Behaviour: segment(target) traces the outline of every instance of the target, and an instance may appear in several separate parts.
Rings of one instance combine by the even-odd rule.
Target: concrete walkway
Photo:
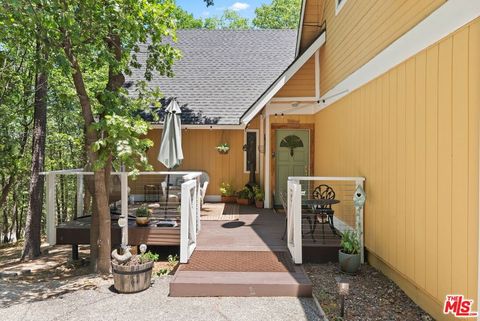
[[[227,320],[245,320],[252,321],[257,320],[284,321],[322,320],[313,300],[305,298],[282,297],[272,298],[234,298],[230,297],[218,298],[173,298],[168,296],[168,284],[171,277],[156,278],[154,285],[149,289],[141,293],[125,295],[114,293],[109,289],[111,283],[108,282],[95,290],[81,290],[52,299],[30,303],[23,303],[0,309],[0,320],[11,321],[26,321],[57,320],[61,321],[74,320],[100,320],[104,321],[115,320],[133,320],[137,321],[150,320],[161,321],[192,320],[204,321]]]

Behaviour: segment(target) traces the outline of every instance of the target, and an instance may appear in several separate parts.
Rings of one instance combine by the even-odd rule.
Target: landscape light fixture
[[[339,280],[337,280],[338,294],[339,292],[340,299],[340,303],[341,307],[340,308],[340,316],[342,319],[345,315],[345,298],[349,293],[349,283],[345,281]]]

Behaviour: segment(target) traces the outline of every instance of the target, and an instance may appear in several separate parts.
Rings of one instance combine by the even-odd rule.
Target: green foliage
[[[145,263],[150,262],[154,262],[158,261],[159,257],[159,255],[150,251],[149,251],[140,255],[139,259],[142,264]]]
[[[232,29],[236,30],[245,29],[249,29],[249,20],[246,18],[240,16],[237,11],[232,10],[228,9],[223,12],[223,13],[221,17],[221,21],[220,28],[223,29]]]
[[[247,187],[245,186],[244,188],[239,191],[238,192],[237,194],[238,198],[243,199],[252,199],[253,195],[252,191]]]
[[[214,148],[218,151],[222,153],[227,153],[230,149],[230,145],[227,143],[222,143],[217,146]]]
[[[176,22],[176,27],[179,29],[199,29],[203,27],[204,22],[200,18],[196,18],[190,13],[177,6],[174,10],[174,14]]]
[[[248,19],[241,16],[235,11],[228,9],[226,9],[221,16],[216,16],[205,18],[203,24],[203,28],[208,29],[222,29],[241,30],[248,29],[251,27]]]
[[[255,10],[256,15],[252,22],[254,27],[262,29],[297,29],[299,21],[301,0],[273,0],[271,4],[264,4]]]
[[[142,205],[135,211],[136,217],[149,217],[151,216],[151,212],[147,205],[143,204],[145,205]]]
[[[178,255],[169,255],[167,259],[168,260],[167,267],[160,269],[158,273],[159,276],[169,275],[175,268],[178,264]]]
[[[231,184],[229,183],[222,182],[220,186],[219,190],[221,194],[221,196],[229,197],[235,195],[235,192]]]
[[[253,187],[253,191],[255,200],[259,201],[263,201],[264,199],[264,191],[259,187],[261,186],[256,185],[254,186]]]
[[[168,261],[169,266],[174,267],[178,264],[178,255],[174,254],[176,255],[169,255],[167,259]]]
[[[344,232],[343,231],[342,236],[341,243],[342,251],[347,254],[356,254],[360,253],[360,244],[358,234],[356,231],[350,230],[348,230]]]

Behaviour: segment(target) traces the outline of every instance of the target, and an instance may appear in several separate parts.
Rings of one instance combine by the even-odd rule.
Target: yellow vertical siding
[[[478,147],[480,92],[480,22],[479,18],[330,106],[315,115],[316,149],[330,157],[316,157],[315,174],[329,176],[365,176],[368,201],[365,210],[365,244],[374,262],[380,262],[399,275],[410,292],[434,316],[442,319],[441,308],[446,294],[461,293],[476,300],[477,286],[478,233]]]
[[[318,7],[311,6],[306,8],[307,11],[322,10],[320,17],[326,21],[327,33],[327,42],[320,50],[321,90],[322,95],[347,76],[371,59],[399,37],[409,30],[440,6],[446,0],[429,0],[381,1],[367,0],[357,1],[353,0],[347,1],[339,13],[335,15],[335,1],[326,0],[324,6]]]
[[[312,56],[295,74],[282,88],[274,97],[315,97],[315,56]]]
[[[182,138],[184,157],[185,158],[178,170],[202,170],[207,172],[210,176],[210,180],[207,192],[208,195],[219,195],[219,187],[222,182],[231,182],[236,190],[240,189],[249,179],[248,173],[244,173],[244,156],[242,148],[244,141],[244,130],[214,130],[184,129],[182,132]],[[157,159],[160,144],[161,130],[159,129],[149,130],[147,137],[154,142],[154,146],[148,151],[147,155],[149,162],[154,168],[154,170],[166,170]],[[224,142],[229,143],[231,148],[228,154],[221,154],[216,151],[215,147]]]

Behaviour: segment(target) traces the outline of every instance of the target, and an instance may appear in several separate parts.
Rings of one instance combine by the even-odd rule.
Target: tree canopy
[[[236,11],[229,9],[224,10],[222,14],[204,18],[196,18],[194,15],[179,7],[175,9],[176,20],[178,29],[244,29],[249,29],[253,28],[260,29],[293,29],[297,28],[299,21],[301,0],[274,0],[269,4],[264,4],[255,9],[255,16],[251,21],[247,18],[243,17]]]
[[[255,17],[252,21],[254,27],[262,29],[292,29],[297,28],[299,21],[301,0],[272,0],[272,4],[265,4],[255,9]]]

